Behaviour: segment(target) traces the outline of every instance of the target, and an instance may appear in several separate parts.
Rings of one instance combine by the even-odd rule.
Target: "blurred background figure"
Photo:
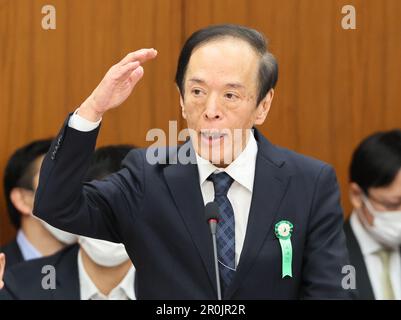
[[[7,269],[4,278],[5,287],[0,292],[0,300],[5,299],[76,300],[136,300],[135,289],[135,269],[123,245],[81,236],[78,236],[78,243],[68,247],[51,256],[19,264]],[[119,170],[123,159],[133,147],[128,145],[101,147],[95,152],[86,176],[87,181],[104,179],[108,175]],[[55,271],[54,290],[46,290],[43,286],[43,279],[52,275],[43,274],[42,270],[44,266],[53,266]],[[51,281],[49,277],[47,285],[51,286]]]
[[[66,244],[70,244],[77,241],[77,237],[67,232],[62,231],[51,226],[45,222],[37,218],[32,214],[35,192],[38,185],[39,172],[44,156],[49,149],[52,141],[51,139],[34,141],[18,149],[9,159],[6,166],[4,176],[4,188],[8,214],[11,222],[17,231],[17,235],[15,239],[0,249],[0,252],[5,253],[7,261],[7,267],[23,261],[34,259],[53,254],[63,248]]]
[[[355,267],[357,288],[360,299],[401,299],[401,268],[400,257],[401,235],[401,129],[373,134],[361,142],[354,152],[350,167],[350,181],[349,192],[353,210],[349,220],[345,225],[345,230],[351,263]]]

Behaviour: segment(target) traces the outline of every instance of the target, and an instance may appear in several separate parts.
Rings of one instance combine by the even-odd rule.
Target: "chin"
[[[218,167],[225,167],[229,165],[233,160],[232,154],[233,153],[229,152],[226,154],[223,152],[217,152],[213,154],[212,150],[210,149],[205,149],[209,151],[200,153],[200,156],[213,164]]]

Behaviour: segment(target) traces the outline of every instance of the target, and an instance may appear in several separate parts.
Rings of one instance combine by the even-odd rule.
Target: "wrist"
[[[94,122],[101,120],[103,113],[96,111],[96,109],[93,105],[93,102],[90,96],[81,105],[78,109],[77,112],[78,115],[89,121]]]

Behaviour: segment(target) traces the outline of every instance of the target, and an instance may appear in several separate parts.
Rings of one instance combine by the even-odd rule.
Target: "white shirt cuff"
[[[69,119],[68,126],[76,130],[84,132],[88,132],[93,130],[97,128],[99,125],[102,119],[96,122],[93,122],[86,119],[77,114],[78,108]]]

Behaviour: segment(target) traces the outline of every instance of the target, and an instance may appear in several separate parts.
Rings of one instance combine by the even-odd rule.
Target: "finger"
[[[121,66],[118,70],[115,77],[117,79],[125,79],[136,69],[140,66],[140,63],[137,61],[133,62],[131,62],[126,64],[126,65]]]
[[[5,263],[5,255],[4,253],[0,253],[0,267],[4,267]],[[0,268],[0,273],[2,270],[2,268]]]
[[[144,63],[149,60],[155,58],[157,55],[157,50],[153,49],[141,49],[130,53],[120,61],[119,65],[124,65],[130,62],[139,61],[140,63]]]
[[[0,253],[0,290],[3,285],[3,282],[2,282],[5,266],[5,255],[2,253]]]
[[[143,76],[144,72],[144,70],[142,66],[140,66],[131,73],[130,78],[132,82],[132,83],[134,87]]]
[[[121,60],[120,65],[124,65],[127,63],[135,61],[139,61],[143,63],[148,60],[155,57],[157,55],[157,51],[156,50],[152,48],[153,49],[142,49],[129,53],[125,58]]]

